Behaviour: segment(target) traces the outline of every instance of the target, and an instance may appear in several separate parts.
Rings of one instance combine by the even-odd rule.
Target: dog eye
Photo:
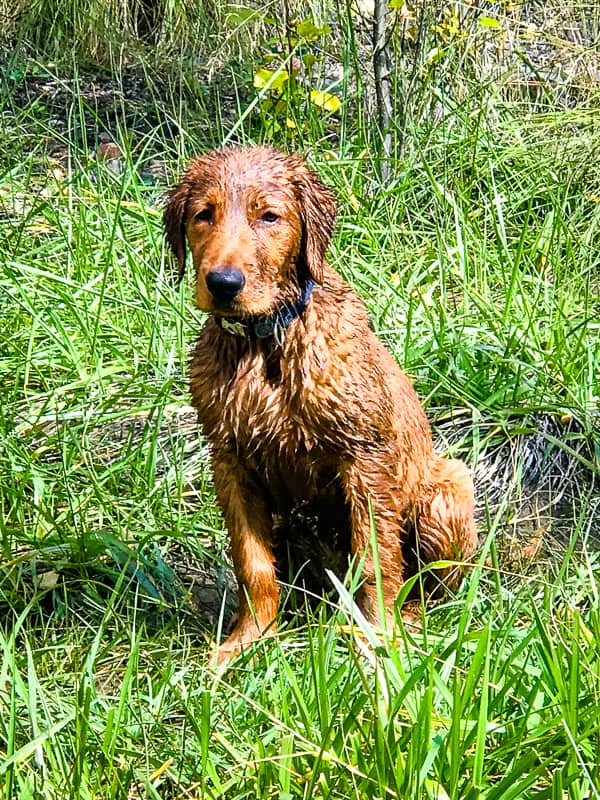
[[[197,222],[212,223],[213,219],[213,210],[210,206],[194,214],[194,221]]]
[[[263,213],[260,218],[262,222],[269,224],[273,224],[279,220],[279,216],[272,211],[268,211]]]

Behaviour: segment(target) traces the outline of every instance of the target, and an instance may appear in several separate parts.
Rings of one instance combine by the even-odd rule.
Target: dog
[[[193,159],[180,183],[169,192],[164,211],[165,234],[183,277],[188,246],[195,271],[195,302],[208,316],[191,356],[189,370],[191,393],[204,436],[210,444],[214,484],[231,542],[231,554],[239,588],[239,612],[233,631],[218,649],[218,661],[226,662],[274,626],[279,604],[280,554],[295,543],[299,520],[310,518],[317,534],[314,553],[330,536],[362,567],[357,602],[368,619],[379,624],[377,573],[386,613],[390,613],[405,579],[430,562],[467,560],[477,547],[472,479],[465,463],[436,456],[428,421],[411,383],[372,331],[367,313],[357,295],[325,259],[338,211],[333,193],[297,154],[287,155],[269,146],[222,148]],[[462,568],[455,563],[442,565],[435,575],[451,590],[460,583]],[[372,550],[374,528],[377,558]]]

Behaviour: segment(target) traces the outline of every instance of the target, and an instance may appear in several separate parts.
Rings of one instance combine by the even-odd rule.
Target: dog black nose
[[[206,276],[206,285],[209,291],[217,301],[228,302],[234,299],[237,294],[242,290],[245,284],[245,276],[240,270],[233,268],[224,268],[209,272]]]

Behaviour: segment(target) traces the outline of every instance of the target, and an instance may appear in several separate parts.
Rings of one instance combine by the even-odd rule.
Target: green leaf
[[[329,34],[332,31],[328,25],[318,26],[308,17],[296,26],[296,34],[307,42],[312,42],[322,36]]]
[[[256,9],[240,6],[234,10],[227,13],[225,19],[226,24],[230,27],[234,28],[239,27],[258,17],[259,13]]]
[[[304,64],[307,71],[310,71],[314,64],[318,62],[320,59],[312,53],[307,53],[302,59]]]
[[[341,102],[337,96],[324,91],[314,90],[310,93],[310,100],[316,105],[326,111],[335,112],[339,110],[341,106]]]
[[[496,29],[500,28],[500,23],[497,19],[485,16],[483,16],[478,19],[479,24],[484,27]]]
[[[445,53],[443,49],[438,47],[434,47],[427,53],[426,60],[428,64],[434,64],[440,61],[445,58]]]
[[[259,89],[266,88],[273,91],[282,91],[289,79],[289,73],[285,70],[281,69],[275,70],[270,70],[266,68],[259,68],[255,74],[253,82],[254,87]]]

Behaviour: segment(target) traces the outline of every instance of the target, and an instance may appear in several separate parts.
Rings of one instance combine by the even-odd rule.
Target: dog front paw
[[[243,652],[247,650],[257,641],[266,635],[272,635],[273,631],[272,628],[266,632],[253,620],[249,621],[239,622],[225,641],[220,644],[216,644],[212,649],[210,662],[212,667],[221,667],[227,664]]]

